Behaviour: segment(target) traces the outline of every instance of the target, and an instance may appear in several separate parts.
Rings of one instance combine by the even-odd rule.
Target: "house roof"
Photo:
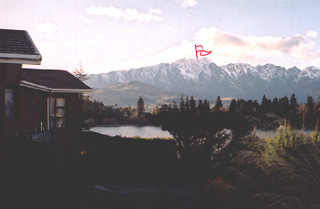
[[[30,36],[27,31],[23,30],[18,30],[0,29],[0,63],[4,63],[27,64],[40,64],[42,59],[41,55],[37,49]]]
[[[45,91],[59,93],[57,92],[64,93],[73,93],[90,92],[93,90],[66,70],[49,70],[31,69],[21,68],[21,78],[20,85],[23,86],[40,90]]]

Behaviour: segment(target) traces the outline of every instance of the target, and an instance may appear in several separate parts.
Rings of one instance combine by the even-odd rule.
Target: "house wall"
[[[6,120],[6,128],[5,132],[6,137],[10,137],[14,136],[18,134],[24,134],[24,133],[28,134],[35,133],[40,131],[40,121],[46,129],[47,125],[47,98],[49,95],[49,93],[32,89],[30,89],[23,87],[19,87],[15,95],[16,97],[15,115],[14,119]]]
[[[47,97],[58,97],[65,98],[66,104],[66,127],[58,131],[69,133],[71,129],[76,131],[80,130],[79,118],[80,114],[79,99],[79,94],[71,94],[67,93],[63,94],[51,94],[51,93],[23,87],[20,87],[17,92],[17,98],[16,117],[11,120],[6,120],[6,125],[5,136],[8,137],[14,136],[20,133],[25,133],[30,134],[40,132],[41,125],[40,127],[41,121],[46,131],[47,129]],[[66,128],[69,131],[65,131]]]
[[[54,138],[56,141],[61,147],[65,156],[62,158],[66,159],[70,159],[72,154],[73,153],[77,153],[80,130],[81,130],[80,111],[80,105],[79,94],[54,94],[51,96],[57,97],[61,97],[66,98],[66,128],[55,129],[53,132],[54,134]]]
[[[9,141],[7,137],[6,139],[7,122],[5,118],[5,89],[8,88],[18,88],[19,83],[20,79],[21,68],[22,64],[14,64],[0,63],[0,167],[5,164],[9,151]]]
[[[4,135],[5,121],[5,87],[5,68],[6,64],[0,64],[0,141]]]

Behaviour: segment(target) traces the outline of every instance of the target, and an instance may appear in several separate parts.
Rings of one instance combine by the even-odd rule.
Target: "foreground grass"
[[[301,208],[305,209],[310,208],[320,208],[320,151],[319,134],[317,130],[310,135],[295,132],[290,130],[290,126],[282,129],[278,129],[275,137],[263,139],[252,136],[250,136],[243,140],[242,147],[237,153],[236,157],[232,160],[232,165],[236,171],[234,172],[236,177],[233,177],[233,184],[237,179],[237,189],[242,186],[242,191],[254,201],[259,203],[261,208]],[[239,178],[242,174],[242,179]]]
[[[201,208],[231,209],[240,208],[252,209],[261,208],[292,208],[313,209],[320,208],[320,137],[317,130],[310,135],[294,132],[288,127],[277,130],[276,136],[263,139],[252,135],[244,137],[234,148],[234,153],[231,161],[221,162],[222,168],[209,179],[201,194]],[[110,137],[92,133],[85,133],[82,143],[87,150],[90,168],[90,184],[130,183],[175,184],[180,181],[182,185],[186,182],[180,180],[187,172],[176,156],[176,143],[172,140],[154,139],[148,140],[137,137],[132,138]],[[200,172],[197,167],[191,167],[188,179],[196,180],[200,177],[195,174],[207,177],[207,173]]]

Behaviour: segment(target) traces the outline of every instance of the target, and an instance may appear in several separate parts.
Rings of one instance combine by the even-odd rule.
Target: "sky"
[[[50,69],[64,69],[72,71],[81,65],[82,69],[89,74],[110,72],[116,70],[125,70],[164,63],[171,63],[181,58],[196,59],[195,45],[202,45],[204,50],[213,52],[206,57],[218,65],[223,65],[231,63],[248,63],[254,66],[270,63],[288,68],[296,66],[302,69],[309,66],[320,67],[320,48],[319,43],[320,21],[320,3],[315,0],[311,1],[303,0],[197,0],[75,0],[0,0],[0,28],[26,30],[28,31],[42,56],[42,65],[28,67]]]

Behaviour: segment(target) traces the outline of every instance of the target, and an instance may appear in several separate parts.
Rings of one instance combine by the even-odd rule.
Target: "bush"
[[[115,125],[119,124],[116,118],[103,118],[102,123],[104,125]]]
[[[274,138],[262,139],[253,137],[251,143],[246,143],[246,148],[238,152],[237,156],[233,161],[233,165],[238,168],[241,172],[244,172],[259,185],[259,190],[254,192],[253,198],[262,202],[266,208],[320,208],[320,160],[319,137],[318,131],[315,131],[311,136],[304,134],[299,134],[291,131],[289,127],[285,127],[281,129],[278,129]]]
[[[91,118],[87,120],[84,120],[84,129],[87,130],[91,130],[89,129],[95,126],[95,123],[93,119]]]

